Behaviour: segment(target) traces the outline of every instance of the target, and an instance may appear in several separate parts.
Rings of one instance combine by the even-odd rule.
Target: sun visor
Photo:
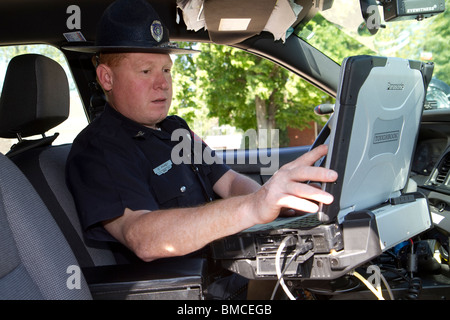
[[[288,30],[296,20],[303,7],[288,0],[230,0],[226,1],[220,0],[178,0],[177,4],[183,13],[183,18],[189,30],[197,31],[203,28],[208,31],[211,41],[221,44],[233,44],[241,42],[264,31],[271,32],[274,36],[274,40],[280,40],[285,41]]]

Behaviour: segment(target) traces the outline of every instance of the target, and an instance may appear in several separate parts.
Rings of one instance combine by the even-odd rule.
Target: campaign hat
[[[87,42],[77,42],[63,47],[63,49],[80,52],[93,53],[110,52],[134,52],[157,53],[182,54],[198,52],[195,50],[179,48],[175,43],[169,41],[169,31],[160,17],[153,7],[145,0],[117,0],[107,7],[100,19],[97,28],[95,44],[87,46]]]

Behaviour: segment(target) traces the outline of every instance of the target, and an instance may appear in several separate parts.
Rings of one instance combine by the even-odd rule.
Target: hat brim
[[[192,49],[187,49],[169,46],[165,47],[150,47],[128,46],[116,46],[112,47],[106,46],[93,46],[71,45],[63,46],[62,45],[62,49],[72,51],[86,53],[93,53],[91,54],[100,53],[128,53],[132,52],[149,53],[156,53],[179,54],[188,54],[199,53],[200,51]]]

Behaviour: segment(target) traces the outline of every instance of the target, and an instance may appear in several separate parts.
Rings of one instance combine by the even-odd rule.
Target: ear
[[[112,90],[113,82],[113,74],[111,68],[105,64],[100,64],[96,69],[97,78],[102,88],[107,92],[111,91]]]

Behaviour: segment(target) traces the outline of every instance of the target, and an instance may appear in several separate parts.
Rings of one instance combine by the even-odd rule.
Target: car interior
[[[277,297],[290,298],[284,279],[289,279],[291,290],[302,296],[313,296],[317,299],[376,299],[381,294],[376,295],[361,275],[371,276],[367,265],[389,265],[394,259],[396,267],[385,267],[381,277],[384,295],[393,299],[450,299],[450,289],[448,248],[450,231],[448,178],[449,164],[450,111],[443,109],[422,110],[424,104],[437,103],[424,95],[436,86],[431,80],[432,67],[427,62],[419,65],[423,96],[419,102],[420,114],[412,134],[407,136],[412,141],[409,160],[401,169],[406,171],[408,186],[402,185],[400,205],[387,212],[383,203],[359,208],[342,221],[327,221],[308,216],[307,227],[283,227],[264,234],[247,233],[221,240],[211,245],[212,255],[203,257],[185,257],[156,260],[148,263],[121,264],[116,261],[113,245],[85,240],[72,196],[65,183],[65,162],[71,147],[71,143],[55,144],[59,134],[48,133],[67,119],[71,110],[69,83],[65,72],[58,62],[40,54],[30,53],[16,56],[8,62],[0,98],[0,137],[13,141],[11,149],[0,157],[0,299],[75,300],[133,299],[198,300],[209,299],[205,288],[220,273],[238,273],[250,279],[273,284],[264,297],[269,299],[279,289]],[[277,63],[333,97],[340,96],[342,67],[323,53],[298,37],[275,41],[273,31],[263,31],[278,4],[276,0],[218,1],[149,0],[169,28],[171,41],[216,43],[234,47]],[[79,0],[76,5],[81,9],[82,28],[68,31],[68,8],[74,3],[63,0],[4,0],[0,5],[0,46],[46,43],[60,49],[66,57],[89,122],[102,112],[104,97],[97,85],[90,54],[64,49],[81,43],[70,38],[81,34],[87,42],[94,43],[97,21],[112,0]],[[261,174],[261,169],[268,165],[259,160],[256,164],[249,161],[259,150],[223,150],[223,158],[245,159],[229,166],[263,184],[271,174]],[[288,27],[305,24],[317,14],[332,6],[333,0],[317,1],[295,0],[295,4],[303,8]],[[347,130],[352,127],[364,131],[359,122],[340,125],[330,119],[315,143],[344,143],[330,134],[330,130]],[[279,167],[310,150],[310,144],[270,150],[279,157]],[[207,28],[190,29],[188,18],[194,16],[188,10],[193,3],[202,3]],[[223,31],[219,23],[222,19],[244,19],[252,21],[245,30]],[[281,256],[290,260],[282,275],[279,267]],[[432,257],[439,253],[445,262],[437,263]],[[402,228],[412,215],[413,226]],[[416,216],[400,211],[417,210]],[[392,240],[388,237],[393,233],[402,234]],[[341,105],[341,113],[347,112],[346,105]],[[397,130],[383,127],[384,133]],[[337,108],[331,119],[338,118]],[[392,257],[392,247],[398,256]]]

